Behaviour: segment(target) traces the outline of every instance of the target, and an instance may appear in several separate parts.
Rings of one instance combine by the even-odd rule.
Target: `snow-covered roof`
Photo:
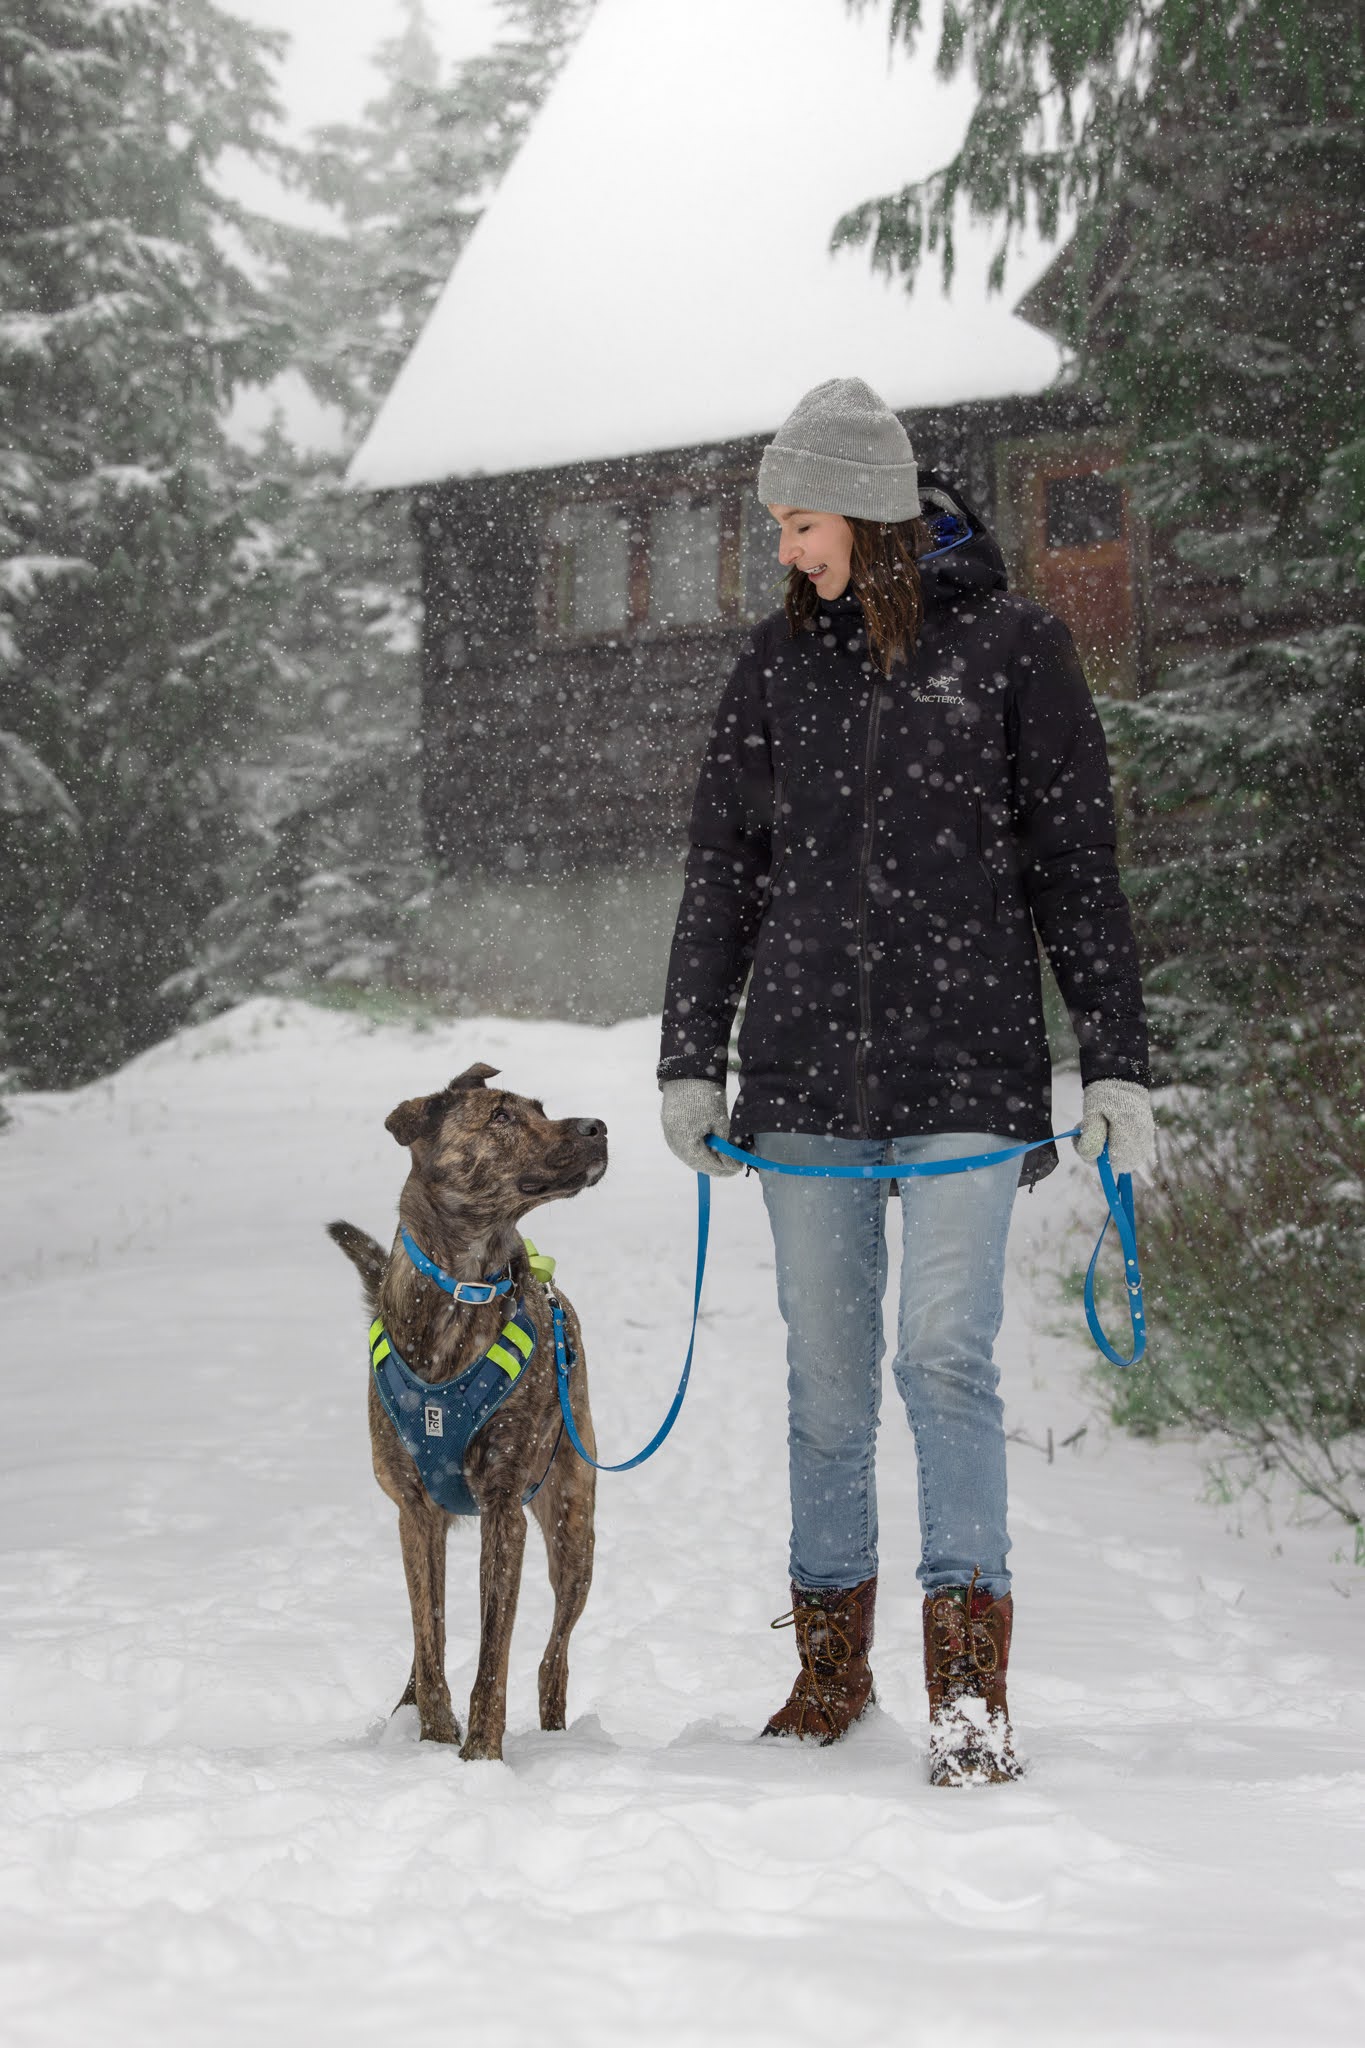
[[[935,258],[927,261],[913,294],[871,273],[865,248],[828,254],[832,225],[846,208],[940,166],[953,152],[970,114],[971,83],[936,78],[933,8],[914,54],[888,54],[885,0],[852,17],[842,0],[602,0],[512,167],[475,231],[348,472],[355,488],[386,488],[481,473],[498,474],[771,432],[806,388],[830,376],[861,375],[897,409],[1041,391],[1060,366],[1058,346],[1008,310],[1052,254],[1041,244],[1015,263],[1005,294],[988,296],[984,277],[994,231],[962,222],[954,291],[943,296]]]

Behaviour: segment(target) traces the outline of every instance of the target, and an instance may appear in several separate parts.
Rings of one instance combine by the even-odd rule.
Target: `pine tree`
[[[1077,212],[1068,318],[1077,379],[1101,395],[1132,437],[1135,496],[1192,590],[1223,613],[1224,652],[1187,641],[1141,705],[1112,713],[1142,806],[1134,887],[1142,917],[1157,1045],[1167,1073],[1207,1079],[1236,1072],[1243,1058],[1238,1017],[1320,1015],[1365,985],[1361,818],[1365,811],[1365,404],[1359,376],[1365,249],[1365,79],[1360,11],[1348,0],[1174,0],[1077,6],[1074,0],[961,0],[945,9],[939,68],[971,64],[981,94],[959,154],[927,181],[861,207],[838,226],[838,240],[868,242],[879,267],[908,276],[932,252],[950,275],[958,206],[1000,222],[997,283],[1010,237],[1029,220],[1054,233],[1066,208]],[[894,0],[892,34],[909,39],[919,30],[919,0]]]
[[[358,123],[327,126],[316,134],[301,171],[312,197],[335,210],[343,235],[339,241],[318,240],[300,247],[294,288],[304,325],[304,345],[298,361],[320,394],[338,404],[356,428],[368,422],[397,374],[485,205],[515,156],[552,82],[591,10],[592,0],[501,0],[503,34],[491,52],[465,60],[445,79],[423,0],[403,0],[404,26],[375,53],[383,86]]]
[[[400,493],[365,499],[342,491],[334,464],[294,462],[290,508],[295,574],[273,628],[278,668],[268,751],[256,779],[251,839],[232,873],[233,890],[209,926],[203,971],[195,984],[201,1001],[216,1002],[254,987],[296,988],[325,977],[342,982],[421,979],[419,924],[430,882],[419,810],[419,564],[406,504]],[[345,418],[348,453],[381,403],[493,190],[508,167],[590,8],[590,0],[503,0],[503,39],[444,78],[422,0],[405,0],[403,29],[376,52],[381,89],[357,123],[324,128],[301,158],[299,176],[338,221],[334,236],[280,231],[276,246],[288,272],[295,364]],[[283,479],[292,465],[279,443],[257,459]]]
[[[289,335],[272,309],[248,219],[216,190],[212,169],[226,148],[267,156],[275,111],[264,61],[270,42],[206,0],[13,0],[0,23],[0,394],[10,431],[0,482],[0,726],[6,734],[0,797],[0,1016],[14,1066],[37,1085],[65,1085],[106,1069],[164,1033],[184,1010],[173,984],[191,959],[234,832],[237,760],[269,668],[265,631],[275,545],[222,438],[221,415],[237,383],[268,378],[285,358]]]
[[[1149,992],[1166,1073],[1206,1081],[1247,1071],[1246,1018],[1260,1018],[1283,1045],[1305,1024],[1320,1030],[1336,1012],[1350,1029],[1365,976],[1365,853],[1358,825],[1365,813],[1365,402],[1359,382],[1365,295],[1365,141],[1347,69],[1324,85],[1316,108],[1311,74],[1287,64],[1279,35],[1243,29],[1235,75],[1225,85],[1195,70],[1170,83],[1160,121],[1138,154],[1125,204],[1133,274],[1111,279],[1097,374],[1117,416],[1132,426],[1135,492],[1198,608],[1222,613],[1221,649],[1186,638],[1154,692],[1113,722],[1142,798],[1135,887],[1153,961]],[[1365,78],[1357,64],[1354,91],[1365,106]]]

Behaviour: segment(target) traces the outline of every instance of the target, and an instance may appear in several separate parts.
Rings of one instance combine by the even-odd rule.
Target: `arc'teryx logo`
[[[914,702],[942,706],[961,706],[963,702],[959,676],[947,674],[927,678],[910,692]]]

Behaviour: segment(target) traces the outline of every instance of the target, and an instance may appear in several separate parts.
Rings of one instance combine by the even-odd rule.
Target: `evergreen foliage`
[[[253,779],[249,840],[231,874],[231,891],[211,922],[194,988],[200,1003],[217,1003],[256,987],[295,988],[318,980],[422,982],[421,923],[431,883],[420,818],[419,562],[404,493],[359,497],[343,491],[335,464],[295,462],[285,510],[295,570],[271,624],[278,671],[266,750]],[[320,397],[341,409],[348,454],[376,411],[590,9],[590,0],[502,0],[503,36],[492,51],[443,74],[423,0],[405,0],[403,30],[375,53],[382,88],[357,122],[323,129],[299,160],[296,176],[335,217],[335,234],[277,232],[295,341],[292,359]],[[279,439],[260,461],[284,477],[291,465]]]
[[[300,324],[299,364],[320,394],[338,404],[354,427],[367,424],[395,377],[491,194],[510,165],[570,47],[590,14],[593,0],[499,0],[504,34],[491,52],[467,60],[444,78],[423,0],[404,0],[404,29],[375,53],[383,87],[356,124],[335,124],[318,131],[300,172],[312,196],[336,212],[341,240],[307,240],[295,252],[294,293]]]
[[[1288,1021],[1339,1004],[1365,982],[1365,856],[1358,822],[1365,813],[1365,413],[1361,368],[1365,345],[1365,83],[1361,15],[1352,0],[949,0],[938,57],[944,72],[970,63],[981,95],[957,156],[924,182],[860,207],[839,224],[836,240],[868,242],[875,265],[907,277],[932,252],[950,275],[957,206],[1001,223],[996,280],[1012,237],[1029,221],[1050,232],[1075,214],[1063,317],[1078,379],[1102,395],[1134,443],[1129,479],[1173,566],[1172,593],[1188,600],[1189,630],[1141,704],[1112,713],[1140,803],[1133,887],[1141,917],[1158,1054],[1168,1075],[1205,1080],[1237,1074],[1240,1016],[1268,1011]],[[909,39],[920,27],[919,0],[894,0],[892,34]]]
[[[336,465],[300,458],[276,431],[250,458],[223,438],[233,392],[296,365],[343,413],[350,442],[374,411],[589,7],[589,0],[503,0],[504,40],[444,81],[420,0],[408,0],[404,31],[381,55],[384,90],[357,127],[326,131],[315,153],[292,154],[277,141],[269,64],[282,45],[209,0],[13,0],[0,19],[0,396],[9,429],[0,462],[0,1052],[30,1085],[67,1086],[113,1067],[192,1014],[260,987],[384,972],[426,881],[410,769],[417,747],[417,561],[402,500],[359,500],[343,493]],[[306,233],[248,215],[223,195],[214,172],[230,149],[303,182],[335,209],[335,234]]]
[[[1165,1111],[1162,1170],[1143,1195],[1141,1219],[1149,1320],[1156,1339],[1145,1366],[1110,1381],[1115,1418],[1143,1435],[1174,1427],[1216,1432],[1242,1455],[1245,1475],[1285,1469],[1299,1488],[1351,1524],[1365,1524],[1365,1333],[1360,1316],[1365,1240],[1365,1040],[1358,1031],[1328,1035],[1253,1034],[1259,1071],[1224,1097],[1235,1113],[1212,1138],[1204,1115]]]
[[[205,0],[15,0],[0,21],[0,396],[9,429],[0,475],[0,759],[0,1015],[10,1060],[34,1084],[66,1085],[107,1069],[164,1033],[182,1011],[168,985],[190,959],[235,830],[235,765],[270,663],[265,648],[274,541],[252,510],[251,483],[223,442],[220,417],[236,384],[273,375],[288,346],[246,218],[215,189],[211,170],[224,149],[267,155],[274,111],[260,36]]]

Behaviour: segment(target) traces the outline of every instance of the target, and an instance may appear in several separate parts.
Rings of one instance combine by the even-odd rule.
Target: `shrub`
[[[1176,1426],[1211,1434],[1263,1471],[1284,1471],[1298,1488],[1358,1528],[1365,1520],[1365,1068],[1360,1039],[1306,1034],[1290,1045],[1257,1044],[1249,1069],[1258,1077],[1218,1097],[1191,1096],[1165,1117],[1156,1185],[1145,1191],[1139,1217],[1150,1333],[1147,1361],[1108,1385],[1115,1420],[1145,1434]]]

